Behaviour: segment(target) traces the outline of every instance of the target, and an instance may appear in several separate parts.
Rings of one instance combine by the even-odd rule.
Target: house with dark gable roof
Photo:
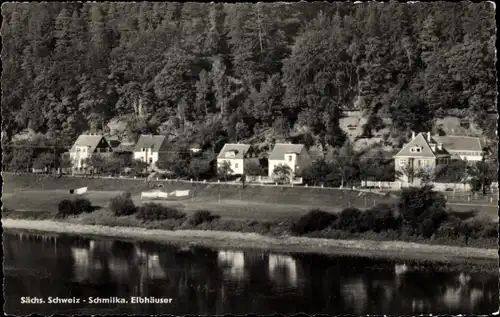
[[[306,148],[304,144],[293,144],[277,143],[272,150],[269,155],[268,159],[269,163],[268,168],[270,178],[274,175],[274,170],[277,166],[282,165],[286,165],[290,167],[293,174],[294,175],[298,174],[308,166],[310,165],[312,161],[309,153]]]
[[[158,160],[162,152],[166,151],[167,141],[166,136],[162,135],[140,135],[139,139],[135,145],[134,150],[133,158],[136,160],[140,160],[149,164],[155,164]]]
[[[224,162],[228,162],[231,168],[233,175],[244,175],[244,167],[245,161],[251,158],[253,151],[251,145],[247,144],[225,144],[219,153],[217,157],[217,166],[221,166]]]
[[[113,153],[112,147],[107,140],[103,135],[95,134],[87,134],[79,136],[69,151],[70,159],[73,163],[73,169],[80,170],[85,167],[84,164],[84,160],[89,158],[93,155],[97,154],[102,155],[109,156]]]

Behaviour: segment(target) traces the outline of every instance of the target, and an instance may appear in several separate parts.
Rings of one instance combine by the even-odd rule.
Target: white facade
[[[232,172],[231,174],[234,175],[238,174],[240,175],[244,174],[244,159],[224,158],[218,158],[217,161],[217,165],[218,167],[222,165],[224,161],[225,162],[229,162]]]
[[[153,164],[157,162],[159,158],[159,153],[158,151],[154,151],[150,148],[142,148],[141,151],[135,151],[133,157],[135,160],[139,160],[145,162],[149,164],[153,163]]]
[[[74,152],[70,152],[70,159],[72,163],[73,167],[79,169],[84,167],[83,161],[86,159],[90,158],[90,157],[92,153],[90,153],[90,146],[77,146]]]
[[[269,159],[268,171],[269,177],[273,177],[275,167],[281,165],[285,165],[289,166],[292,172],[293,177],[297,173],[305,168],[307,158],[301,154],[299,156],[295,153],[286,153],[283,159]]]
[[[455,155],[459,156],[461,160],[473,162],[481,161],[482,159],[482,152],[478,151],[457,151],[449,150],[448,152],[453,155]]]

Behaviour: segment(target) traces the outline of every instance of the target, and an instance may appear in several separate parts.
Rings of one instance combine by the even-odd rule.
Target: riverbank
[[[2,224],[5,229],[64,234],[74,234],[92,237],[105,237],[126,240],[140,240],[179,245],[184,247],[195,246],[214,248],[239,249],[257,249],[276,252],[293,252],[359,256],[375,258],[389,258],[401,260],[415,260],[460,263],[490,263],[498,261],[498,250],[478,248],[420,244],[416,243],[393,241],[347,240],[338,240],[287,236],[273,237],[252,233],[194,230],[179,230],[173,231],[132,227],[113,227],[97,225],[86,225],[46,220],[2,219]]]
[[[147,185],[144,180],[70,177],[55,178],[48,176],[3,174],[4,185],[2,189],[4,207],[14,210],[44,211],[57,210],[60,200],[75,198],[68,193],[70,188],[88,187],[88,192],[81,197],[89,199],[95,207],[106,208],[110,200],[121,192],[129,192],[136,206],[149,202],[141,198],[141,192],[151,190],[150,186],[168,192],[179,190],[189,190],[190,194],[187,199],[176,201],[165,201],[157,200],[153,202],[170,206],[186,211],[208,209],[213,213],[224,218],[235,219],[246,219],[262,221],[284,220],[302,215],[314,207],[334,213],[340,212],[343,208],[354,207],[365,209],[381,203],[394,203],[394,198],[374,193],[367,193],[350,190],[309,188],[299,187],[248,186],[244,188],[240,186],[221,184],[190,183],[171,181],[154,181]]]
[[[348,207],[354,207],[362,209],[370,208],[378,204],[393,204],[397,201],[394,197],[346,189],[293,187],[255,186],[248,186],[244,188],[240,186],[220,184],[187,183],[172,181],[153,181],[150,186],[162,186],[163,191],[190,190],[190,196],[187,200],[169,202],[155,201],[162,204],[173,205],[177,208],[185,211],[204,209],[208,209],[213,213],[224,218],[237,219],[245,219],[263,221],[284,220],[302,215],[311,209],[317,208],[330,212],[337,213]],[[14,210],[45,211],[50,210],[57,210],[57,204],[64,199],[71,199],[68,189],[72,188],[87,187],[89,191],[83,196],[90,200],[94,206],[105,208],[111,198],[124,191],[130,192],[136,206],[145,203],[141,198],[141,191],[150,190],[144,180],[70,177],[55,178],[48,176],[25,174],[20,175],[3,173],[3,186],[2,190],[4,207]],[[465,204],[457,205],[452,203],[448,205],[456,212],[462,213],[480,221],[489,221],[498,222],[498,206],[493,204],[489,206],[480,206],[473,204]]]

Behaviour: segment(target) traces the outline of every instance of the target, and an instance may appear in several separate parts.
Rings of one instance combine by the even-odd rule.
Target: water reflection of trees
[[[426,272],[412,271],[411,270],[403,274],[395,274],[392,279],[388,277],[373,279],[372,284],[377,290],[384,290],[383,309],[377,310],[378,313],[388,313],[395,310],[416,313],[426,313],[435,312],[437,306],[442,313],[455,314],[461,312],[475,313],[484,302],[484,289],[488,288],[491,289],[491,285],[487,286],[488,282],[478,283],[482,280],[477,276],[473,279],[462,273],[440,272]],[[476,280],[476,285],[472,284],[471,280]],[[374,298],[371,294],[370,297],[373,302]]]
[[[46,280],[40,276],[31,277],[27,274],[7,277],[6,286],[10,284],[15,294],[29,294],[44,296],[96,296],[150,296],[175,298],[175,304],[166,306],[132,305],[126,307],[124,312],[142,314],[223,314],[228,312],[241,313],[252,312],[263,314],[273,311],[285,314],[298,312],[339,314],[348,313],[359,315],[401,312],[416,314],[439,310],[443,313],[475,312],[491,304],[492,298],[497,295],[495,282],[490,275],[473,274],[470,279],[455,273],[444,273],[414,271],[410,264],[406,272],[395,274],[395,264],[387,261],[299,254],[287,255],[267,254],[257,251],[218,251],[194,248],[185,252],[173,246],[150,243],[139,243],[66,237],[54,239],[25,235],[21,241],[20,237],[3,240],[6,264],[13,263],[20,267],[39,269],[41,259],[48,273]],[[60,281],[73,281],[78,284],[64,283]]]

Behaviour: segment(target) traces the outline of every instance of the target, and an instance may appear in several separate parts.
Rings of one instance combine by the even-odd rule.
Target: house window
[[[406,166],[407,165],[407,161],[405,159],[401,159],[400,161],[399,159],[399,165],[402,166]]]
[[[77,152],[80,152],[80,148],[77,148]]]
[[[291,155],[288,156],[288,160],[290,163],[293,159],[293,156]]]
[[[101,149],[99,148],[97,148],[97,153],[100,153],[101,151]]]
[[[144,151],[147,149],[143,148],[141,150],[142,152],[146,152]]]
[[[467,160],[467,157],[465,156],[462,158],[465,160]]]
[[[235,163],[235,168],[238,168],[238,163]]]

